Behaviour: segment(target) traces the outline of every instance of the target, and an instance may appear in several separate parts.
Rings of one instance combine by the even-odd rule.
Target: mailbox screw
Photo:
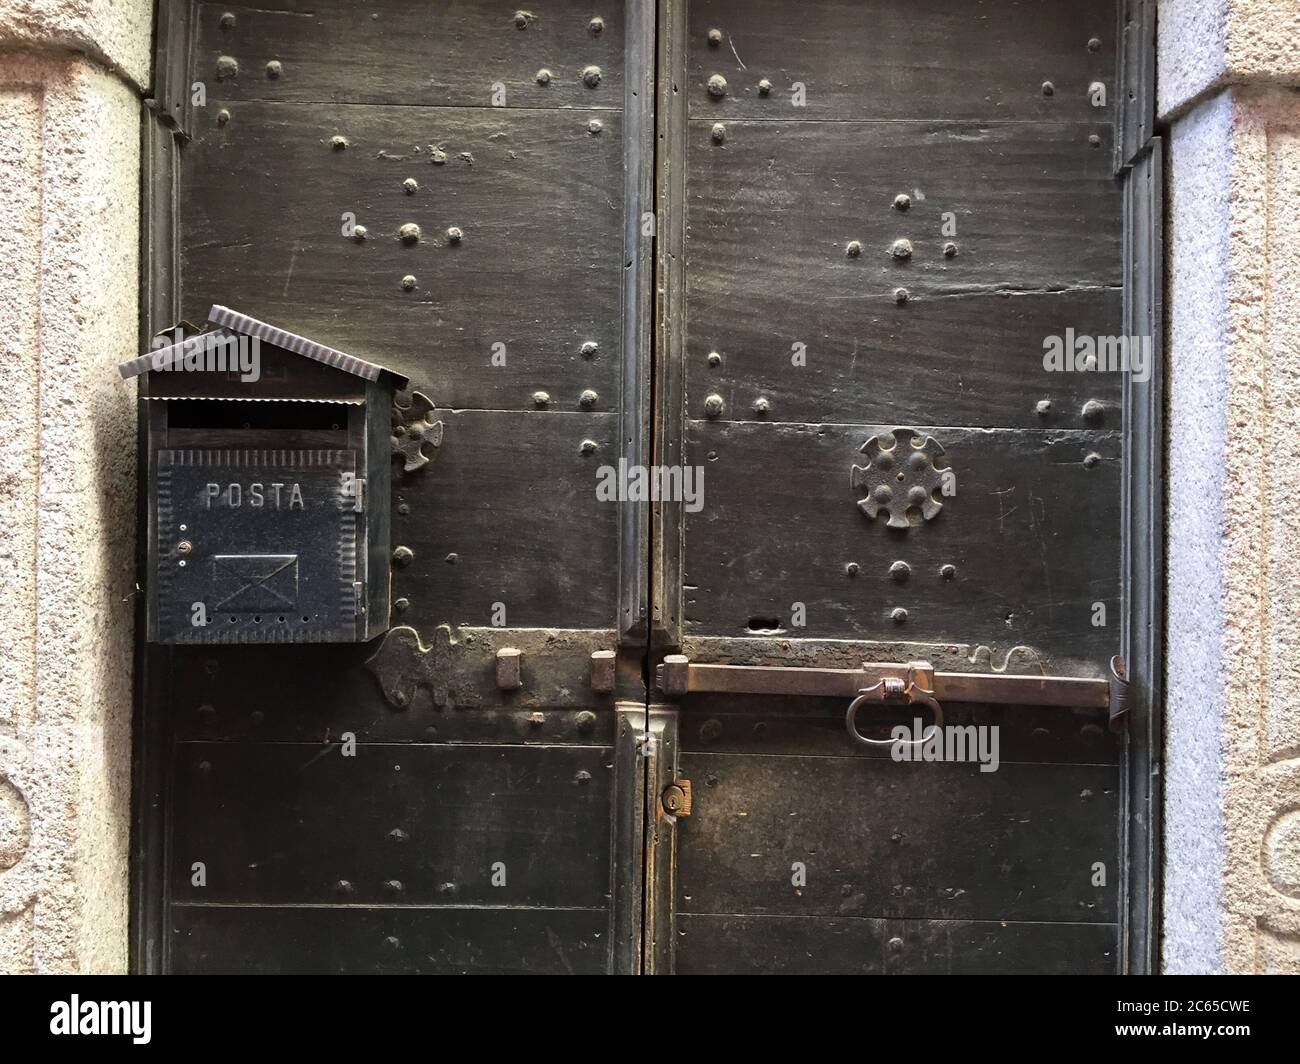
[[[598,35],[602,33],[605,28],[603,18],[599,17],[594,17],[590,20],[588,28],[593,35]]]
[[[852,578],[856,578],[860,571],[860,567],[858,563],[854,562],[848,562],[845,567],[845,572],[848,577]]]
[[[593,390],[587,389],[582,392],[579,398],[579,402],[582,407],[586,409],[591,409],[596,403],[598,399],[597,393]]]
[[[1041,89],[1043,96],[1050,97],[1054,95],[1055,89],[1054,84],[1050,81],[1045,81],[1042,85]]]
[[[754,414],[759,417],[765,417],[768,413],[770,409],[769,401],[765,398],[761,397],[754,401],[752,408]]]
[[[188,525],[183,523],[178,526],[179,531],[184,532],[188,531]]]
[[[459,555],[455,552],[451,552],[445,556],[444,560],[447,564],[454,565],[458,564],[459,560]]]
[[[406,194],[411,195],[415,194],[418,190],[419,186],[417,180],[412,177],[404,180],[402,186],[403,189]]]
[[[951,564],[945,564],[939,570],[941,578],[947,581],[955,580],[956,572],[956,567]]]
[[[528,723],[532,728],[540,728],[545,722],[545,715],[540,712],[535,712],[530,715]]]
[[[234,57],[222,55],[217,59],[216,70],[218,81],[236,77],[238,73],[238,62]]]
[[[590,772],[584,770],[580,770],[575,774],[574,781],[577,785],[582,786],[589,784],[592,778]]]
[[[417,281],[414,275],[407,274],[401,279],[401,287],[406,291],[411,291],[416,287]]]
[[[728,87],[726,79],[722,75],[714,74],[708,79],[707,88],[709,95],[715,98],[721,98],[726,96]]]
[[[535,78],[537,85],[545,87],[552,81],[552,72],[546,68],[542,68],[537,71]]]
[[[226,12],[221,15],[219,25],[224,30],[228,30],[233,28],[236,24],[236,17],[234,13],[230,12]]]
[[[1041,417],[1046,417],[1050,412],[1052,408],[1052,404],[1050,400],[1045,399],[1037,402],[1035,409],[1037,414]]]
[[[1101,459],[1100,455],[1094,452],[1086,455],[1083,461],[1085,468],[1092,468],[1096,466]]]
[[[706,397],[705,404],[705,411],[707,416],[711,418],[715,418],[721,415],[724,406],[722,397],[716,394],[712,394]]]
[[[282,63],[278,60],[270,60],[266,66],[266,74],[269,79],[278,79],[282,72]]]
[[[527,29],[533,16],[528,12],[519,9],[514,16],[514,23],[518,29],[523,30]]]
[[[910,295],[908,289],[901,287],[895,290],[894,297],[896,304],[903,305],[909,301]]]
[[[908,618],[908,610],[901,608],[894,608],[891,613],[891,618],[894,623],[898,625],[904,624]]]
[[[1097,148],[1101,146],[1102,140],[1100,136],[1094,133],[1089,135],[1089,143],[1092,147]]]
[[[710,47],[716,47],[720,46],[722,39],[722,32],[716,28],[710,28],[707,34],[707,40]]]
[[[593,712],[585,710],[577,714],[575,720],[576,728],[580,733],[587,734],[593,731],[596,723],[596,716]]]
[[[944,256],[951,259],[958,254],[958,247],[955,243],[949,242],[944,245],[943,252]]]
[[[911,259],[913,252],[913,247],[909,239],[902,238],[895,241],[891,248],[891,254],[895,260],[903,261]]]
[[[444,897],[451,897],[455,896],[457,892],[457,887],[455,883],[447,882],[440,885],[438,889],[439,894]]]
[[[1086,420],[1094,423],[1102,421],[1104,413],[1104,408],[1103,404],[1096,400],[1088,400],[1084,405],[1081,411],[1082,417]]]
[[[430,164],[440,166],[445,164],[447,160],[447,155],[445,151],[440,148],[435,147],[431,147],[430,152]]]
[[[384,883],[384,890],[391,894],[401,894],[404,890],[404,886],[400,880],[392,879]]]
[[[772,84],[768,79],[764,78],[758,84],[758,90],[761,96],[766,96],[770,95],[772,88]]]
[[[848,243],[846,247],[846,255],[851,258],[856,258],[860,256],[862,251],[862,245],[858,240],[853,240]]]
[[[399,598],[392,604],[396,612],[403,613],[409,608],[411,602],[406,598]]]
[[[535,406],[541,408],[545,407],[549,404],[550,400],[549,394],[544,391],[537,391],[532,394],[532,400]]]
[[[250,714],[250,720],[255,726],[259,726],[264,722],[265,716],[263,712],[257,709]]]
[[[411,548],[401,545],[394,549],[392,556],[393,564],[402,567],[407,565],[414,559],[414,553]]]
[[[1094,53],[1099,52],[1102,46],[1102,41],[1097,37],[1091,37],[1087,43],[1087,48],[1089,52]]]
[[[722,364],[722,357],[720,353],[713,351],[707,357],[708,366],[716,368]]]
[[[222,108],[217,115],[217,122],[220,127],[228,124],[231,116],[229,110]]]
[[[714,142],[720,144],[725,142],[726,136],[726,129],[724,123],[716,123],[712,126],[711,135]]]
[[[599,347],[598,343],[592,341],[588,341],[583,343],[580,349],[580,354],[585,358],[591,360],[597,352]]]
[[[897,583],[903,583],[907,581],[911,573],[911,568],[909,564],[901,560],[893,563],[889,569],[889,573],[892,579]]]
[[[911,197],[905,193],[900,193],[894,197],[893,206],[896,210],[905,211],[909,209],[911,205]]]
[[[344,150],[349,146],[349,142],[346,137],[340,135],[336,135],[331,138],[331,146],[333,150],[339,151]]]
[[[404,244],[411,245],[418,243],[421,237],[421,230],[418,224],[414,223],[404,223],[399,230],[399,237]]]
[[[888,943],[889,948],[891,951],[896,953],[901,951],[904,946],[904,942],[902,938],[896,937],[892,937]]]
[[[602,77],[602,73],[599,67],[593,65],[585,68],[582,75],[583,84],[587,87],[594,90],[601,83]]]
[[[399,828],[395,828],[389,832],[387,837],[390,841],[397,842],[404,842],[408,840],[409,836],[405,831]]]
[[[595,453],[597,446],[596,442],[588,439],[582,441],[580,447],[580,453],[584,455],[589,455]]]
[[[459,227],[453,226],[447,229],[446,235],[449,243],[454,244],[459,244],[463,239],[464,235],[462,230]]]
[[[185,555],[188,555],[193,549],[191,541],[183,540],[178,543],[177,548],[178,553]]]
[[[397,936],[389,935],[384,938],[383,943],[386,949],[395,952],[401,949],[401,944],[400,940]]]
[[[365,226],[360,225],[353,227],[352,238],[355,243],[363,243],[368,235],[368,230]]]
[[[344,895],[349,895],[353,894],[355,889],[352,883],[344,879],[340,879],[336,883],[334,887],[336,893]]]
[[[591,136],[599,135],[603,129],[603,125],[601,121],[597,119],[591,119],[588,124],[588,131]]]

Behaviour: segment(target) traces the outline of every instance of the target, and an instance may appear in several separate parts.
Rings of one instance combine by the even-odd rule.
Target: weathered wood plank
[[[1118,874],[1114,821],[1120,775],[1114,766],[1002,764],[996,772],[982,773],[974,762],[909,764],[855,758],[682,753],[681,770],[693,783],[693,815],[678,824],[678,913],[760,913],[806,916],[1114,922]],[[795,861],[806,866],[806,885],[791,885]],[[1105,865],[1106,886],[1093,886],[1096,863]]]
[[[1066,119],[1111,124],[1115,86],[1115,7],[1111,0],[1062,3],[1057,0],[911,0],[819,0],[815,3],[781,0],[693,0],[689,5],[688,93],[693,117],[883,118]],[[1094,108],[1089,98],[1089,87],[1095,80],[1107,84],[1107,106]],[[728,95],[717,99],[707,91],[707,80],[716,73],[727,79]],[[805,106],[793,107],[793,84],[805,85]],[[713,47],[707,35],[716,27],[723,36]],[[769,96],[759,91],[762,78],[773,83]],[[1055,92],[1047,97],[1042,85],[1050,80]],[[1088,45],[1093,37],[1100,43],[1095,53]]]
[[[698,415],[708,395],[719,394],[735,419],[754,418],[754,402],[767,401],[767,420],[792,422],[929,421],[983,427],[1083,427],[1082,407],[1091,398],[1119,405],[1122,381],[1117,372],[1055,372],[1044,370],[1044,341],[1074,328],[1076,336],[1114,336],[1120,332],[1121,292],[1117,289],[1009,296],[973,295],[933,299],[918,298],[900,306],[892,298],[828,298],[792,278],[790,283],[763,294],[742,290],[707,299],[693,321],[686,359],[687,407]],[[720,354],[720,365],[711,365],[709,355]]]
[[[593,112],[497,111],[461,108],[296,106],[229,104],[230,122],[205,128],[186,150],[182,260],[185,315],[200,322],[215,301],[400,370],[442,406],[531,410],[536,391],[548,392],[550,409],[579,410],[583,391],[595,391],[595,410],[615,409],[620,378],[623,221],[621,122],[617,116]],[[419,226],[419,239],[409,243],[400,236],[405,225]],[[344,234],[351,222],[366,229],[363,241]],[[334,136],[347,138],[346,149],[331,147]],[[599,119],[602,132],[593,135],[587,123]],[[458,243],[447,236],[452,227],[463,233]]]
[[[376,643],[359,646],[251,646],[177,650],[173,657],[172,724],[176,740],[302,742],[333,750],[349,732],[358,742],[611,745],[614,738],[614,714],[609,698],[596,698],[584,681],[565,706],[540,706],[527,689],[516,692],[497,692],[493,682],[494,656],[489,647],[493,638],[519,643],[519,630],[457,631],[458,642],[438,664],[450,666],[451,705],[435,705],[427,688],[401,706],[386,697],[368,662],[377,649]],[[577,654],[569,653],[562,633],[552,652],[529,655],[528,671],[585,673],[588,663]],[[478,702],[465,698],[465,679],[480,673]],[[431,665],[409,660],[405,675],[415,681]]]
[[[1111,924],[925,921],[684,914],[678,917],[677,970],[679,974],[1025,974],[1115,974],[1118,930]]]
[[[1104,145],[1090,146],[1088,127],[1053,123],[867,122],[829,128],[820,122],[725,122],[725,141],[715,142],[710,122],[690,123],[687,210],[688,285],[692,324],[708,309],[699,327],[769,305],[814,308],[823,315],[886,309],[901,286],[918,299],[971,292],[1042,291],[1121,284],[1120,196]],[[895,241],[910,241],[910,256],[895,257]],[[907,210],[894,207],[900,193],[912,198]],[[852,257],[848,245],[859,242],[862,254]]]
[[[591,5],[580,0],[529,0],[524,29],[516,25],[517,6],[475,1],[430,5],[394,0],[372,0],[366,4],[289,0],[272,10],[223,2],[201,5],[195,74],[208,83],[209,96],[229,100],[267,99],[282,102],[339,102],[548,108],[587,107],[621,108],[623,101],[623,2],[602,4],[602,32],[591,32]],[[602,78],[594,88],[584,84],[583,71],[591,65],[600,68]],[[281,63],[277,77],[270,77],[266,67],[271,60]],[[537,74],[544,68],[553,74],[548,84],[539,84]],[[239,68],[233,74],[223,57],[235,60]],[[494,85],[506,90],[494,105]]]
[[[883,516],[871,521],[859,510],[849,471],[865,459],[859,449],[884,426],[802,425],[690,422],[687,428],[687,461],[704,467],[703,510],[686,516],[684,567],[686,631],[694,635],[744,635],[757,626],[789,639],[824,638],[951,642],[989,646],[998,666],[1015,646],[1031,646],[1050,671],[1099,676],[1117,645],[1119,606],[1119,436],[1110,430],[1033,432],[922,428],[942,445],[957,486],[935,519],[903,531],[887,528]],[[1098,601],[1106,606],[1107,627],[1093,625]],[[890,572],[896,561],[911,567],[901,583]],[[803,627],[794,626],[796,603],[803,604]],[[950,580],[940,573],[944,565],[955,566]],[[907,610],[906,620],[894,620],[895,609]]]
[[[600,910],[565,909],[378,907],[321,908],[178,905],[171,908],[171,970],[178,974],[600,974],[608,970],[608,915]]]
[[[353,757],[312,743],[179,743],[173,773],[172,897],[179,903],[452,904],[602,908],[609,888],[610,749],[598,747],[521,747],[361,744]],[[206,885],[194,885],[194,862],[204,862]],[[492,883],[497,863],[504,865],[505,885]]]
[[[845,722],[847,700],[781,698],[769,696],[700,696],[690,697],[682,708],[681,729],[685,746],[720,754],[787,755],[891,759],[890,747],[863,747],[848,737]],[[999,761],[1007,763],[1118,765],[1120,745],[1118,738],[1109,732],[1102,715],[1053,707],[1005,706],[952,703],[943,706],[945,726],[997,728]],[[907,706],[879,706],[864,708],[859,715],[859,731],[873,738],[886,738],[895,726],[911,727],[918,712]],[[926,710],[919,713],[926,725],[931,718]]]
[[[451,411],[446,413],[443,442],[433,464],[395,479],[393,542],[414,552],[410,563],[394,571],[393,598],[406,598],[410,605],[399,618],[423,631],[444,623],[473,626],[605,628],[615,625],[618,554],[618,504],[596,498],[597,474],[602,465],[618,466],[617,418],[612,414],[533,412]],[[588,454],[585,441],[596,445]]]

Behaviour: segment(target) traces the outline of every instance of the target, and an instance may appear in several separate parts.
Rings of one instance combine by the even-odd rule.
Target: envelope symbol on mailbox
[[[217,609],[244,610],[272,609],[296,604],[298,591],[298,556],[294,554],[280,555],[216,555],[213,559],[213,581]]]

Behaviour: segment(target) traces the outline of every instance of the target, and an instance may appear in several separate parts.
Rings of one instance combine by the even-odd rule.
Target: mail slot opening
[[[183,399],[169,401],[169,424],[174,429],[272,430],[276,431],[347,432],[349,405],[323,402],[302,402],[288,401],[242,404],[200,399],[188,400]]]

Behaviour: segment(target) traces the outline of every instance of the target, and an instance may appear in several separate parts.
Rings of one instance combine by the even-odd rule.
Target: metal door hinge
[[[687,779],[676,779],[661,792],[661,805],[664,813],[676,817],[687,817],[691,816],[692,800],[692,792],[691,781]]]

